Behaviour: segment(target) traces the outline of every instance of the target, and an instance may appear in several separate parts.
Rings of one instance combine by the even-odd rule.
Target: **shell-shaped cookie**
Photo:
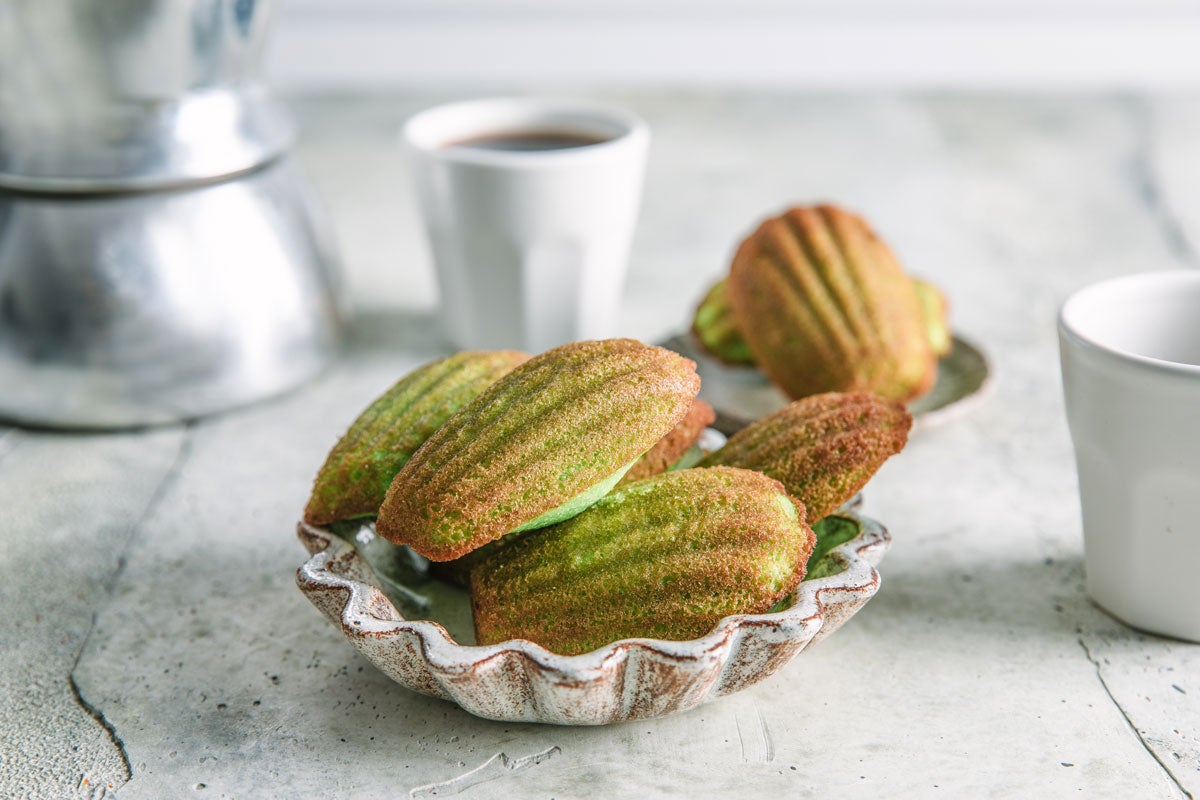
[[[753,365],[754,358],[746,341],[739,330],[728,301],[726,280],[722,279],[711,286],[697,307],[693,318],[692,331],[696,339],[706,351],[721,361],[736,365]]]
[[[912,415],[898,402],[867,393],[824,393],[799,400],[753,423],[732,436],[725,445],[702,460],[700,466],[730,466],[759,471],[781,482],[791,494],[804,504],[810,522],[815,524],[854,496],[886,460],[904,447],[912,422]]]
[[[395,475],[426,439],[447,419],[500,377],[530,357],[514,350],[497,351],[466,351],[423,365],[402,378],[362,412],[332,449],[318,473],[304,515],[305,522],[321,525],[344,519],[375,516]]]
[[[705,401],[696,397],[685,417],[666,435],[638,459],[617,485],[628,483],[666,471],[683,457],[700,436],[706,427],[713,423],[716,417],[714,409]]]
[[[550,350],[525,362],[489,387],[439,428],[396,475],[380,511],[376,530],[394,543],[407,545],[433,561],[451,560],[516,530],[552,524],[582,510],[607,492],[636,460],[684,418],[700,386],[694,363],[671,351],[625,338],[574,343]]]
[[[649,450],[638,458],[617,484],[618,487],[654,475],[665,472],[681,459],[698,439],[705,428],[715,420],[715,410],[706,402],[696,397],[684,418]],[[489,550],[488,545],[451,561],[431,563],[431,573],[441,579],[460,586],[466,586],[471,565]],[[491,546],[501,546],[500,541]]]
[[[532,640],[557,653],[578,654],[630,636],[683,641],[703,635],[727,614],[766,612],[802,580],[816,538],[804,519],[804,510],[776,482],[759,473],[736,469],[681,469],[622,486],[575,518],[504,544],[473,567],[470,582],[477,641],[486,644],[517,638]]]
[[[927,337],[935,354],[939,358],[948,355],[953,346],[951,330],[949,324],[949,311],[947,298],[936,285],[921,279],[914,279],[914,287],[920,302],[926,327]]]
[[[910,400],[929,390],[936,377],[936,359],[926,334],[924,319],[912,280],[904,273],[893,254],[862,218],[830,205],[794,208],[765,222],[741,244],[733,260],[728,281],[728,299],[738,325],[760,367],[787,395],[797,398],[826,391],[869,391],[900,400]]]

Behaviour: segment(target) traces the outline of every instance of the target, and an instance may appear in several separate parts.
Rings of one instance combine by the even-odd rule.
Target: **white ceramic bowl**
[[[875,567],[891,541],[882,524],[845,510],[827,524],[839,526],[842,541],[812,563],[809,576],[785,602],[785,609],[770,613],[733,615],[722,619],[708,635],[688,641],[625,639],[585,654],[564,657],[523,639],[485,646],[457,642],[448,627],[464,642],[473,641],[466,592],[422,574],[419,558],[380,539],[366,526],[355,534],[356,545],[325,529],[300,523],[297,534],[312,556],[297,572],[298,587],[372,663],[397,682],[413,690],[452,701],[474,715],[497,720],[592,725],[661,716],[685,710],[752,685],[773,674],[810,645],[836,630],[874,595],[881,581]],[[406,619],[396,607],[404,605],[411,615],[426,619]]]

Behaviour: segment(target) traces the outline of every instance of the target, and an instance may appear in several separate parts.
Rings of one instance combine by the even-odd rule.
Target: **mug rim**
[[[1057,317],[1058,330],[1063,339],[1081,349],[1127,364],[1158,373],[1190,378],[1200,378],[1200,364],[1192,364],[1149,356],[1103,343],[1079,328],[1070,318],[1075,308],[1101,294],[1115,292],[1119,294],[1122,288],[1150,285],[1161,286],[1185,285],[1191,287],[1200,288],[1200,270],[1184,268],[1127,274],[1095,282],[1076,290],[1060,305]]]
[[[644,147],[649,141],[649,126],[642,118],[628,110],[596,102],[548,97],[526,97],[514,96],[470,99],[438,105],[417,112],[403,124],[401,136],[406,145],[415,152],[450,162],[487,166],[531,169],[592,160],[599,156],[633,147]],[[540,151],[490,150],[479,148],[451,147],[447,144],[488,133],[536,126],[539,120],[571,129],[572,124],[560,121],[565,117],[583,121],[572,126],[581,131],[608,137],[597,143],[574,147]],[[472,114],[478,121],[467,123],[462,120]]]

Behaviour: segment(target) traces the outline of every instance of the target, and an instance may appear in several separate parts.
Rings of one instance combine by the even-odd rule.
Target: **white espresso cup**
[[[1102,608],[1138,629],[1200,642],[1200,269],[1130,275],[1092,285],[1069,298],[1061,308],[1058,320],[1066,411],[1076,454],[1082,510],[1087,591]]]
[[[645,123],[629,112],[582,102],[516,98],[501,98],[461,102],[429,109],[410,118],[403,131],[410,151],[419,200],[436,266],[446,334],[462,348],[517,348],[537,352],[570,341],[614,335],[630,247],[638,213],[650,131]]]

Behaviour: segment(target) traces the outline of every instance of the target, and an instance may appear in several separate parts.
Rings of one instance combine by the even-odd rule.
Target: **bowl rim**
[[[826,553],[844,564],[841,572],[800,582],[793,603],[782,610],[751,614],[734,614],[721,618],[709,633],[693,639],[677,641],[639,637],[616,640],[595,650],[575,655],[562,655],[526,639],[514,639],[489,645],[462,644],[456,641],[442,624],[433,620],[404,618],[384,592],[368,580],[357,580],[334,571],[331,567],[349,565],[356,571],[375,576],[370,566],[354,546],[326,528],[299,521],[296,534],[312,555],[297,571],[297,585],[307,596],[312,592],[339,592],[344,594],[337,609],[341,629],[352,641],[412,633],[420,642],[422,656],[432,670],[446,676],[456,676],[478,668],[479,664],[518,653],[543,671],[569,681],[590,680],[604,674],[612,661],[626,657],[631,650],[652,650],[657,657],[683,662],[704,661],[723,651],[742,628],[771,629],[773,639],[821,635],[829,606],[837,603],[839,596],[870,597],[879,589],[881,579],[876,566],[890,545],[891,537],[884,525],[849,508],[834,513],[857,521],[860,533]]]

